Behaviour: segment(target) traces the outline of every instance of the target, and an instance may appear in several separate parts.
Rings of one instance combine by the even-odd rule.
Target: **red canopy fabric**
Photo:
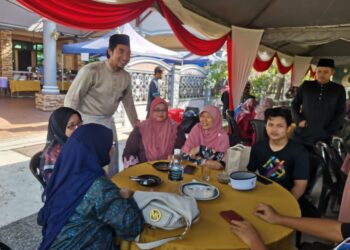
[[[278,69],[281,74],[285,74],[289,72],[292,69],[293,65],[292,63],[289,67],[286,67],[282,64],[280,59],[278,55],[277,56],[277,52],[275,56],[276,58],[276,62]]]
[[[167,7],[162,0],[158,0],[159,5],[163,14],[171,28],[176,36],[185,47],[194,54],[204,56],[212,54],[217,51],[222,47],[229,36],[229,33],[221,38],[210,40],[206,40],[200,39],[195,36],[185,29],[180,21]]]
[[[264,61],[259,58],[259,56],[257,56],[255,60],[253,65],[254,69],[258,72],[262,72],[267,70],[271,65],[273,61],[275,56],[271,57],[271,59],[267,61]]]
[[[101,30],[112,29],[131,21],[140,15],[145,10],[153,4],[156,0],[146,0],[125,4],[107,4],[98,2],[91,0],[16,0],[21,4],[31,10],[46,18],[69,27],[90,30]]]

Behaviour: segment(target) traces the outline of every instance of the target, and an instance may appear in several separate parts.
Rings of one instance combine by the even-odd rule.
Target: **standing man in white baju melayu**
[[[129,36],[122,34],[115,34],[110,37],[109,42],[109,47],[107,53],[107,60],[100,62],[94,62],[84,66],[78,73],[71,86],[65,98],[64,106],[72,108],[80,112],[84,123],[96,123],[104,125],[113,130],[114,140],[117,145],[117,135],[113,115],[117,109],[121,100],[131,123],[133,127],[138,122],[138,118],[134,104],[132,94],[131,77],[124,69],[130,59],[130,45]],[[108,175],[111,176],[118,172],[118,147],[116,147],[115,152],[108,170]]]

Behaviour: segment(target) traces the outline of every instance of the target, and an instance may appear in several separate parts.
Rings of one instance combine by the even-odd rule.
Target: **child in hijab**
[[[225,165],[224,160],[225,154],[229,146],[229,140],[228,136],[225,132],[222,127],[222,119],[220,110],[216,107],[211,105],[208,105],[201,111],[200,116],[200,122],[194,126],[190,132],[185,144],[182,148],[181,151],[186,154],[183,157],[191,159],[196,159],[201,161],[200,164],[205,164],[209,167],[215,169],[222,169]]]
[[[62,107],[55,110],[51,115],[49,119],[48,127],[47,142],[44,148],[40,164],[40,173],[43,178],[44,182],[47,183],[53,170],[54,165],[59,154],[64,144],[77,127],[79,127],[82,123],[81,115],[73,109],[66,107]]]
[[[168,118],[168,104],[164,99],[157,97],[151,102],[150,113],[150,117],[136,126],[128,138],[123,154],[124,168],[143,162],[167,159],[169,155],[172,155],[175,148],[181,148],[185,142],[186,138],[183,130],[180,125]]]

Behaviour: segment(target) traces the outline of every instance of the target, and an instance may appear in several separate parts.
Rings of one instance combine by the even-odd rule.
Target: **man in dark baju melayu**
[[[292,103],[292,111],[297,127],[294,132],[294,138],[308,144],[321,140],[328,142],[335,133],[340,130],[344,122],[346,97],[345,90],[343,86],[330,80],[334,72],[334,61],[331,59],[320,59],[316,71],[316,80],[312,81],[304,81],[302,85],[298,88],[297,93]]]

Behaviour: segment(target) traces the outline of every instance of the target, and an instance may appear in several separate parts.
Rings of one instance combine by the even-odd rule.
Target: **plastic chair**
[[[319,201],[318,208],[321,214],[325,214],[327,210],[330,200],[331,202],[331,208],[333,212],[334,206],[336,203],[339,204],[341,203],[342,195],[345,184],[346,178],[345,174],[342,173],[340,169],[342,160],[337,159],[338,156],[336,150],[332,148],[323,142],[317,142],[316,145],[318,152],[323,159],[325,163],[323,167],[322,175],[323,179],[323,183],[322,187]]]
[[[185,112],[183,114],[181,125],[185,133],[188,134],[191,130],[199,121],[199,108],[195,107],[187,107],[185,110]]]
[[[0,92],[1,94],[4,90],[5,96],[7,95],[8,85],[8,78],[6,77],[0,77]]]
[[[5,243],[0,242],[0,250],[11,250],[11,248],[4,244]]]
[[[250,123],[254,131],[253,144],[257,143],[258,142],[263,141],[267,136],[265,128],[265,122],[263,120],[253,119],[255,120],[251,120]]]
[[[190,110],[192,111],[199,116],[199,108],[197,107],[187,107],[185,108],[185,112],[186,112]]]
[[[43,151],[40,151],[33,155],[30,161],[29,167],[31,172],[34,176],[40,183],[43,187],[46,187],[46,184],[40,174],[40,164],[41,158]]]
[[[242,143],[243,141],[240,135],[239,131],[238,126],[234,118],[234,111],[232,110],[226,110],[226,120],[228,121],[229,127],[229,134],[230,146],[233,146],[239,143]]]

